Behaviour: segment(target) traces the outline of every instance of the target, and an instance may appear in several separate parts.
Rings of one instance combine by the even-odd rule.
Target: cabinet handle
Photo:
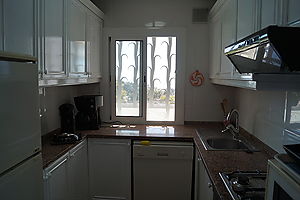
[[[100,196],[93,196],[92,199],[98,199],[102,200],[100,199],[114,200],[126,200],[126,198],[122,197],[114,197]]]
[[[74,152],[70,154],[70,157],[74,157],[77,152],[81,150],[84,146],[85,145],[81,145],[81,146],[77,148]]]
[[[208,188],[212,188],[212,183],[208,183]]]
[[[162,157],[167,157],[168,155],[168,153],[162,153],[158,152],[157,155],[157,156]]]
[[[66,158],[58,164],[47,173],[48,176],[51,176],[51,173],[54,171],[64,163],[67,161],[67,158]]]
[[[44,71],[44,74],[48,74],[48,70],[46,68]]]
[[[93,144],[106,145],[123,145],[130,146],[130,142],[126,143],[112,143],[98,142],[93,142]]]

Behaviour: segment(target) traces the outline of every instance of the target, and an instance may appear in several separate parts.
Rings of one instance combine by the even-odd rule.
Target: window
[[[147,37],[147,112],[146,121],[175,121],[175,85],[176,79],[175,75],[176,67],[176,37]]]
[[[143,123],[156,124],[161,122],[166,123],[175,124],[183,123],[184,91],[184,75],[177,77],[178,67],[178,62],[182,66],[184,54],[183,51],[182,39],[178,44],[178,37],[175,33],[170,36],[166,34],[151,36],[143,35],[135,38],[130,34],[123,35],[116,32],[117,37],[112,37],[110,40],[111,91],[111,119],[127,123]],[[183,68],[180,68],[179,72],[184,73]],[[180,44],[181,49],[177,48]],[[180,57],[177,56],[180,51]]]
[[[142,116],[142,112],[140,99],[141,93],[142,86],[141,88],[141,47],[142,41],[119,41],[121,40],[115,42],[115,48],[116,52],[115,63],[116,63],[115,70],[115,88],[116,116]]]

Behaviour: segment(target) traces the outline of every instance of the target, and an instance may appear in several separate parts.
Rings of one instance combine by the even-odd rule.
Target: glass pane
[[[74,1],[70,1],[70,3],[68,11],[68,29],[69,51],[69,57],[70,73],[73,74],[85,74],[86,70],[86,59],[85,55],[86,49],[86,30],[85,32],[86,26],[86,17],[85,8],[81,5]]]
[[[70,44],[70,62],[71,70],[70,68],[71,73],[83,73],[86,71],[85,68],[85,42],[83,41],[71,41]]]
[[[115,49],[116,51],[116,65],[115,69],[116,77],[115,89],[116,93],[116,116],[141,116],[140,101],[141,89],[140,85],[141,63],[141,41],[116,41]]]
[[[176,78],[175,80],[176,62],[176,37],[147,37],[147,103],[147,112],[146,121],[175,121],[175,86]]]

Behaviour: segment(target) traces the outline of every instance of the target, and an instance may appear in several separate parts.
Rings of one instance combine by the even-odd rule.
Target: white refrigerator
[[[26,56],[9,54],[0,52],[0,200],[40,200],[43,198],[42,191],[42,169],[41,146],[40,121],[38,107],[38,69],[35,58]]]

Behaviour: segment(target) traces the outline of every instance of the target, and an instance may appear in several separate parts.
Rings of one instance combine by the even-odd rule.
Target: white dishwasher
[[[134,200],[191,200],[192,182],[193,156],[193,143],[189,142],[172,142],[150,141],[135,141],[133,147],[133,168]]]

